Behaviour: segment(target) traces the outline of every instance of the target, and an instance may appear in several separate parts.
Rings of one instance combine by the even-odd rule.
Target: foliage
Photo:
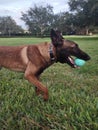
[[[45,6],[47,7],[40,6],[36,6],[35,4],[34,8],[30,8],[26,13],[22,13],[22,18],[21,18],[24,22],[25,20],[26,25],[28,25],[29,29],[29,31],[35,33],[35,34],[39,32],[39,36],[40,35],[42,36],[44,32],[45,31],[50,27],[53,21],[53,11],[51,6],[49,5]]]
[[[98,36],[84,36],[86,37],[80,36],[75,36],[69,37],[68,35],[67,39],[73,40],[78,43],[80,47],[88,53],[89,53],[92,59],[84,66],[79,69],[71,69],[68,65],[64,64],[63,65],[58,63],[53,65],[49,68],[41,75],[41,79],[44,84],[48,86],[50,96],[48,102],[44,102],[41,96],[37,97],[34,90],[34,86],[29,83],[23,78],[23,74],[10,71],[6,69],[2,69],[0,72],[0,129],[3,130],[98,130]],[[51,41],[47,38],[43,39],[39,38],[0,38],[0,45],[9,45],[30,44],[39,43],[41,39],[41,41]]]
[[[62,30],[63,33],[68,34],[76,34],[74,33],[83,34],[88,34],[90,32],[90,28],[93,26],[94,27],[98,26],[98,1],[96,0],[69,0],[68,4],[70,8],[70,11],[68,12],[60,12],[56,14],[54,14],[52,6],[48,5],[46,7],[42,6],[38,6],[36,5],[28,10],[25,14],[25,12],[22,13],[22,20],[28,25],[30,32],[31,32],[36,35],[44,35],[45,33],[47,34],[51,28],[54,28]]]
[[[24,31],[22,29],[19,25],[16,24],[15,20],[14,20],[9,16],[5,17],[0,17],[0,33],[3,35],[9,35],[10,36],[12,34],[16,34]]]
[[[71,11],[65,12],[60,12],[56,14],[53,12],[53,7],[49,5],[45,6],[41,5],[41,6],[36,5],[33,7],[29,8],[27,12],[22,12],[22,14],[21,18],[25,23],[27,26],[29,30],[28,32],[31,32],[30,35],[39,36],[44,36],[49,35],[50,29],[53,28],[61,30],[63,34],[88,34],[92,31],[94,32],[98,32],[98,0],[69,0],[68,3],[70,10]],[[16,34],[22,32],[24,32],[23,31],[20,26],[18,26],[14,20],[9,16],[7,17],[0,17],[0,33],[6,35],[6,34],[10,36],[12,34]]]
[[[73,24],[76,26],[80,26],[81,28],[85,27],[86,28],[86,32],[88,35],[89,28],[92,24],[94,26],[98,25],[98,18],[97,20],[98,14],[98,0],[69,0],[69,4],[71,12],[72,11],[74,11],[74,18],[76,22]]]

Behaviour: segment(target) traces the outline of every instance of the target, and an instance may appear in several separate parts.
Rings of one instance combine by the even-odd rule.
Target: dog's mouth
[[[69,64],[72,68],[78,68],[80,67],[76,65],[74,61],[74,58],[70,56],[66,57],[66,61],[68,65]]]
[[[72,67],[74,68],[78,68],[80,67],[75,64],[75,59],[78,58],[79,58],[86,61],[90,60],[90,56],[86,54],[86,56],[82,57],[84,56],[80,57],[79,56],[74,58],[72,57],[74,56],[67,56],[65,59],[67,63],[68,64]]]

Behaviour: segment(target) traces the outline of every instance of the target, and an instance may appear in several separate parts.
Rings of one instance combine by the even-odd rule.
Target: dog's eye
[[[76,44],[73,46],[73,50],[74,49],[78,48],[78,44]]]
[[[74,44],[71,46],[73,49],[78,47],[78,45],[76,44]]]
[[[78,47],[78,44],[75,44],[75,47]]]

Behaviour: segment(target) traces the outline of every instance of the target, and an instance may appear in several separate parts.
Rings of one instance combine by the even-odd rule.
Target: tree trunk
[[[90,28],[86,27],[86,35],[90,34],[89,33],[89,29]]]

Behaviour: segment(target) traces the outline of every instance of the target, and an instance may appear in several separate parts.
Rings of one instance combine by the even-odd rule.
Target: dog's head
[[[86,61],[90,59],[90,57],[87,53],[83,52],[75,42],[67,40],[64,39],[62,35],[59,31],[54,31],[52,28],[51,33],[51,38],[53,46],[56,48],[57,61],[61,63],[66,63],[70,65],[70,66],[75,68],[76,67],[77,67],[74,62],[74,58],[73,60],[72,56],[82,59]]]

